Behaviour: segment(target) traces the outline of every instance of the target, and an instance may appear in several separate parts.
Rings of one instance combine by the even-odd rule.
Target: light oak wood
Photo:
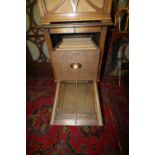
[[[61,34],[66,33],[74,33],[74,28],[53,28],[55,29],[50,29],[50,33],[53,34],[58,34],[63,33]]]
[[[89,50],[73,51],[73,50],[69,52],[63,51],[59,51],[53,52],[52,57],[52,61],[53,67],[55,71],[55,79],[58,80],[93,80],[97,80],[98,76],[98,72],[99,54],[99,50]],[[71,64],[73,63],[77,63],[81,64],[81,68],[74,70],[76,69],[71,68]]]
[[[102,126],[103,124],[98,92],[97,85],[96,81],[99,81],[102,64],[104,53],[104,48],[107,29],[107,25],[112,25],[112,21],[110,13],[111,11],[112,0],[38,0],[39,7],[40,13],[40,18],[41,24],[39,27],[44,29],[45,37],[46,43],[47,41],[48,51],[50,56],[52,69],[54,74],[54,77],[57,82],[57,86],[51,118],[50,125],[91,125]],[[55,40],[52,45],[52,40],[53,34],[63,34],[61,41],[55,45]],[[92,40],[94,33],[100,33],[99,43],[95,42]],[[80,33],[82,35],[75,35]]]
[[[99,126],[103,125],[101,113],[97,87],[95,82],[83,82],[75,81],[73,82],[62,82],[58,83],[60,87],[57,87],[56,95],[54,103],[54,107],[52,113],[53,113],[51,119],[51,125],[95,125]]]
[[[97,49],[96,45],[92,40],[91,38],[63,38],[62,42],[59,43],[55,49],[57,51],[67,51],[80,50],[78,51],[83,50],[89,50],[87,51],[95,50]]]
[[[102,117],[100,104],[99,99],[98,95],[99,96],[98,94],[98,90],[96,82],[92,83],[94,84],[95,98],[96,99],[95,106],[97,112],[97,116],[99,125],[101,125],[102,127],[103,123]]]
[[[67,48],[79,48],[80,46],[81,49],[86,47],[89,48],[94,47],[96,46],[92,44],[72,44],[68,45],[60,44],[58,48],[60,49]],[[97,48],[95,48],[95,49],[96,49]]]
[[[104,26],[113,25],[113,24],[112,20],[108,21],[107,20],[105,21],[95,21],[79,22],[71,22],[59,23],[45,24],[41,24],[37,27],[46,29],[61,28],[79,28],[88,27],[86,28],[93,27],[100,27]]]
[[[92,33],[96,32],[100,32],[101,31],[101,27],[85,27],[81,28],[75,28],[75,33],[91,33],[94,32]]]
[[[59,90],[60,84],[60,82],[57,82],[57,85],[55,95],[53,106],[51,118],[50,123],[51,124],[55,123],[54,122],[55,115],[56,111],[57,101],[58,103],[58,97],[60,96],[56,95],[59,93],[60,89]]]
[[[91,50],[96,50],[96,47],[73,47],[75,48],[67,47],[69,48],[65,47],[67,48],[57,48],[56,51],[73,51],[76,50],[74,51],[80,50],[78,51],[84,50],[88,50],[86,51]]]
[[[85,21],[92,20],[90,21],[97,20],[105,20],[106,22],[106,17],[110,19],[111,18],[110,16],[111,6],[112,0],[38,0],[39,10],[40,10],[41,22],[42,23],[58,22],[75,21]]]
[[[60,45],[63,45],[61,44],[65,45],[84,45],[82,44],[87,45],[93,44],[92,43],[92,41],[77,41],[75,42],[71,41],[73,42],[69,41],[64,41],[60,42]]]
[[[91,13],[90,17],[89,15],[88,17],[88,13],[70,13],[68,14],[60,14],[59,16],[57,15],[47,15],[46,18],[41,18],[40,21],[41,24],[50,24],[50,22],[65,22],[65,21],[72,22],[81,21],[79,22],[88,21],[103,21],[103,25],[102,23],[103,26],[105,22],[105,25],[109,25],[112,24],[112,18],[110,16],[101,14],[96,15],[95,13]],[[52,18],[52,21],[51,20]]]
[[[92,40],[90,37],[73,37],[75,38],[71,37],[65,37],[64,39],[63,37],[63,42],[80,42],[87,41],[88,42]]]

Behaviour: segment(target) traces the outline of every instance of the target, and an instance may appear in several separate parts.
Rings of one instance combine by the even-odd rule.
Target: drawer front
[[[75,28],[75,33],[86,33],[89,32],[87,33],[97,32],[101,32],[101,27],[84,27],[82,28]]]
[[[83,27],[81,28],[56,28],[50,29],[50,33],[53,34],[59,34],[62,33],[60,34],[71,33],[88,33],[97,32],[101,32],[101,27]]]
[[[50,33],[53,34],[58,34],[63,33],[61,34],[66,33],[74,33],[74,28],[53,28],[55,29],[50,29]]]
[[[93,50],[91,51],[77,51],[79,52],[74,51],[54,52],[52,54],[52,63],[56,80],[97,80],[98,69],[99,57],[99,51],[97,50]]]

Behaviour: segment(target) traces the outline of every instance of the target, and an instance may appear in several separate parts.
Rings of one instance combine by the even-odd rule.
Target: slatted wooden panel
[[[54,116],[53,114],[52,119],[51,124],[60,125],[102,125],[102,119],[98,97],[98,92],[97,87],[93,86],[97,84],[94,82],[77,82],[73,81],[75,82],[61,82],[60,85],[58,93],[56,95],[57,100],[56,100],[54,104],[56,105],[55,109],[53,110]]]
[[[60,42],[56,49],[56,51],[66,51],[81,50],[87,50],[91,51],[92,50],[96,50],[97,48],[93,41],[92,41],[91,37],[86,38],[84,37],[79,37],[81,38],[75,37],[71,38],[67,37],[68,38],[63,38],[62,42]]]

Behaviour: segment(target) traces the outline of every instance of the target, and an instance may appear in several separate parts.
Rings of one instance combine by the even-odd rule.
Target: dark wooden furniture
[[[38,0],[39,8],[40,6],[41,23],[40,27],[44,29],[45,38],[47,43],[53,72],[57,84],[51,119],[50,124],[55,125],[103,125],[102,117],[98,92],[97,83],[100,78],[100,72],[102,64],[106,34],[107,30],[107,26],[112,24],[110,13],[112,0],[51,0]],[[57,39],[54,38],[57,36]]]
[[[129,71],[128,57],[127,59],[126,53],[128,49],[129,41],[129,16],[128,5],[126,8],[116,11],[114,17],[114,25],[113,29],[110,30],[109,33],[110,38],[109,47],[107,51],[106,66],[104,72],[105,77],[108,78],[112,74],[117,75],[118,73],[118,81],[119,87],[121,83],[122,69],[127,71],[128,69]],[[125,64],[122,60],[126,59]],[[115,70],[114,68],[116,68],[116,72]],[[117,64],[114,63],[118,62],[117,63]],[[112,73],[113,72],[115,73]]]

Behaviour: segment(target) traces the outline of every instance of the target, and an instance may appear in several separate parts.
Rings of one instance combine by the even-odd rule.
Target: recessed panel
[[[102,118],[100,109],[100,105],[98,97],[98,91],[96,86],[96,82],[90,81],[73,81],[67,82],[63,81],[65,82],[59,82],[58,95],[57,93],[55,97],[56,99],[54,104],[55,109],[53,109],[51,121],[51,125],[102,125]]]

